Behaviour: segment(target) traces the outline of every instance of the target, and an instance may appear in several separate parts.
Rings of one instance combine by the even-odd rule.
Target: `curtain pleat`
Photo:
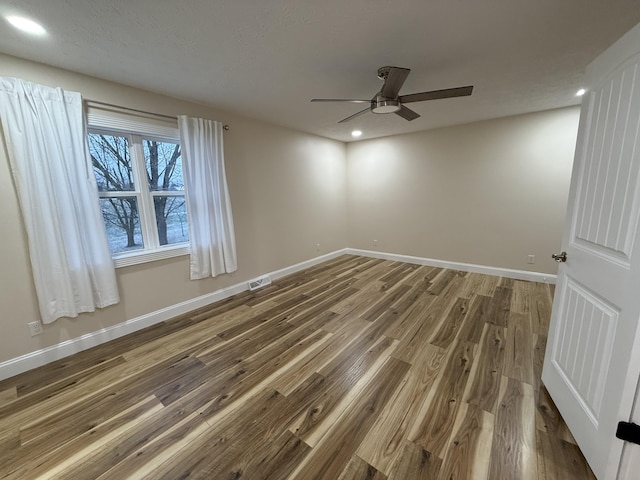
[[[42,321],[48,324],[61,317],[75,317],[82,312],[89,312],[119,302],[115,272],[99,204],[97,187],[86,145],[86,132],[80,93],[69,92],[8,77],[0,77],[0,118],[27,234],[30,258]]]

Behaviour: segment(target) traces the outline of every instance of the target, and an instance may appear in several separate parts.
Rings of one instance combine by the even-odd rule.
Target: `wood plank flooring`
[[[216,304],[4,381],[0,382],[0,479],[246,479],[408,480],[417,479],[562,480],[595,479],[540,380],[552,295],[549,285],[354,256],[343,256],[278,281],[256,292],[246,292]]]

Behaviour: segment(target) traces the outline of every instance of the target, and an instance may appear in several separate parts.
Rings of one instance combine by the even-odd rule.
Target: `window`
[[[170,128],[155,128],[150,124],[146,129],[144,124],[124,121],[107,117],[107,122],[99,115],[89,115],[88,139],[89,151],[99,191],[100,205],[112,254],[118,266],[129,265],[188,253],[188,228],[180,146],[177,132]]]

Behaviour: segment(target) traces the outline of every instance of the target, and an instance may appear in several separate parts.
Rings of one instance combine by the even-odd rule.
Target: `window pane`
[[[144,248],[141,232],[137,198],[135,197],[120,197],[116,198],[100,198],[100,204],[105,224],[111,252],[113,254]]]
[[[88,137],[89,149],[98,186],[99,191],[134,191],[134,185],[131,160],[127,137],[94,133],[89,133]]]
[[[154,196],[154,203],[158,232],[158,236],[160,245],[164,245],[189,241],[186,208],[184,196],[163,196]]]
[[[143,140],[143,147],[150,191],[180,191],[184,190],[180,144],[148,140]]]

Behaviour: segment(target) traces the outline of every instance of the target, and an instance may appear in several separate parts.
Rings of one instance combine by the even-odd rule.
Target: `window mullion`
[[[131,138],[133,167],[140,205],[140,209],[141,227],[145,241],[145,249],[154,249],[159,247],[159,242],[155,217],[155,212],[153,199],[149,187],[142,143],[142,138],[134,134]]]
[[[99,198],[125,198],[134,196],[138,197],[137,192],[128,190],[124,190],[120,191],[105,191],[99,192]]]
[[[155,196],[162,197],[181,197],[185,196],[185,191],[183,190],[158,190],[160,191],[155,191],[151,192],[151,195],[155,197]]]

